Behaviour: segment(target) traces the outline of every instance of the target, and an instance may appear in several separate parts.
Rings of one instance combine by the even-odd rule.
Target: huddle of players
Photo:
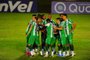
[[[33,56],[39,53],[41,55],[45,57],[48,57],[50,54],[52,57],[56,54],[59,56],[73,56],[75,55],[74,51],[73,40],[72,41],[73,37],[73,30],[74,30],[76,25],[69,19],[68,20],[67,14],[60,14],[60,18],[56,18],[55,23],[52,19],[52,15],[50,14],[48,14],[48,18],[46,18],[46,17],[43,13],[42,15],[40,14],[36,15],[32,15],[32,21],[31,19],[26,30],[27,41],[26,52],[27,55]],[[58,53],[56,50],[56,44],[58,48]],[[55,42],[59,41],[58,42],[58,43]],[[40,40],[41,38],[41,42]]]

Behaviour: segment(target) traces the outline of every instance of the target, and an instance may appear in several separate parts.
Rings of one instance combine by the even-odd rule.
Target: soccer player
[[[42,14],[42,19],[43,17],[42,23],[45,25],[47,23],[45,14]]]
[[[66,56],[70,56],[68,55],[74,56],[75,55],[74,51],[73,40],[73,32],[76,26],[76,24],[71,21],[73,20],[68,19],[67,14],[60,14],[60,16],[65,22],[65,28],[66,26],[65,30],[66,34],[67,46],[67,50],[66,54],[67,52]],[[69,51],[70,48],[70,53]]]
[[[46,34],[46,30],[45,25],[47,22],[46,21],[46,17],[43,13],[41,17],[42,17],[42,22],[40,24],[44,25],[42,26],[41,27],[41,41],[42,43],[41,48],[40,55],[44,55],[45,47]]]
[[[55,24],[55,23],[52,19],[52,15],[50,14],[48,14],[48,18],[46,19],[50,19],[51,23]]]
[[[53,29],[53,25],[50,20],[51,19],[47,19],[47,23],[46,26],[45,24],[47,33],[46,37],[47,35],[46,39],[45,44],[46,42],[46,52],[44,57],[48,57],[49,54],[48,53],[49,49],[55,40],[54,39]]]
[[[31,26],[27,35],[29,35],[30,33],[30,35],[29,39],[27,43],[28,43],[28,46],[30,50],[31,56],[35,55],[35,52],[33,50],[33,46],[35,42],[38,47],[40,43],[39,40],[38,36],[39,38],[38,34],[37,25],[37,20],[34,20],[31,25]]]
[[[59,31],[58,29],[55,29],[55,27],[58,27],[59,29],[61,20],[60,18],[56,18],[56,22],[53,23],[54,31],[53,30],[54,35],[54,39],[52,43],[53,43],[51,46],[52,51],[51,56],[53,57],[56,52],[56,48],[55,50],[56,44],[56,40],[60,41],[58,43],[58,47],[59,55],[61,55],[61,48],[62,50],[61,40],[60,36]],[[52,22],[51,21],[51,23],[52,23]]]
[[[27,39],[27,44],[30,36],[30,34],[28,34],[29,33],[29,30],[32,24],[32,22],[36,20],[36,15],[35,14],[34,15],[32,15],[32,18],[28,24],[27,29],[26,29],[26,39]],[[26,55],[28,53],[29,49],[28,46],[26,45]],[[28,34],[28,35],[27,35]]]
[[[54,28],[57,30],[59,30],[58,45],[59,55],[60,56],[65,56],[66,44],[66,40],[65,27],[65,21],[61,21],[64,19],[58,18],[57,17],[56,22],[58,25],[59,26]],[[62,53],[63,53],[63,54],[62,55]]]
[[[42,35],[43,30],[44,32],[43,28],[44,26],[42,22],[43,22],[43,19],[41,14],[38,14],[38,20],[39,24],[38,22],[39,32],[39,36],[41,40],[40,51],[40,55],[44,55],[43,54],[42,50],[45,48],[42,49],[42,48],[44,44],[44,40],[43,42],[44,38]]]
[[[60,30],[53,29],[57,32],[55,33],[54,34],[56,40],[57,38],[58,42],[58,51],[59,51],[58,55],[61,56],[62,56],[62,48],[61,37],[60,38],[61,34]],[[61,18],[56,18],[56,27],[60,28],[58,27],[60,27],[60,22],[61,24],[62,20]]]

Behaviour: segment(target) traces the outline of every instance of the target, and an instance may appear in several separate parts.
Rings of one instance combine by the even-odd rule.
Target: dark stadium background
[[[60,1],[64,2],[62,1],[69,2],[90,2],[90,0],[37,0],[38,8],[38,12],[44,13],[42,12],[46,13],[50,13],[51,11],[51,2],[54,1]]]

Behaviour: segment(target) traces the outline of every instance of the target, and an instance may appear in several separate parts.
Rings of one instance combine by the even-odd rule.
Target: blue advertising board
[[[0,12],[37,12],[37,0],[0,0]]]
[[[90,2],[59,2],[53,1],[51,5],[51,12],[54,13],[61,13],[74,14],[90,14]]]

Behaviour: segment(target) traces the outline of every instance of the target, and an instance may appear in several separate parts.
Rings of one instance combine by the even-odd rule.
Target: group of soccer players
[[[60,14],[60,16],[54,20],[52,20],[52,14],[48,14],[48,17],[47,17],[43,14],[39,14],[35,15],[36,14],[32,15],[32,19],[30,21],[26,30],[26,36],[27,40],[26,49],[26,55],[34,56],[35,55],[41,55],[45,57],[51,56],[53,57],[54,55],[66,57],[64,56],[73,56],[75,55],[74,51],[73,40],[73,32],[76,26],[77,25],[73,23],[72,20],[68,19],[68,18],[67,14]]]

